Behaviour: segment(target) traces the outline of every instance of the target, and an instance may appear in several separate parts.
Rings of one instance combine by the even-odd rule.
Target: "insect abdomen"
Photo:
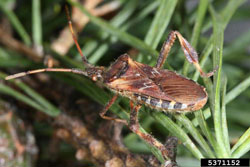
[[[134,96],[135,100],[145,104],[151,107],[151,108],[155,108],[159,110],[168,111],[186,111],[188,109],[188,105],[186,104],[181,103],[173,101],[163,100],[164,99],[159,99],[152,97],[144,95],[134,94]]]

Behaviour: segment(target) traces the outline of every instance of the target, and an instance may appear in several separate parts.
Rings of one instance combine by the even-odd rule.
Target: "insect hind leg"
[[[165,146],[157,140],[152,136],[149,134],[145,133],[140,130],[140,127],[138,119],[138,114],[141,107],[141,104],[134,106],[132,101],[130,101],[130,106],[131,110],[130,117],[130,121],[129,128],[135,133],[149,144],[155,147],[160,150],[162,154],[166,161],[167,162],[169,162],[171,164],[175,164],[175,160],[174,162],[169,156],[169,152],[166,146]]]
[[[202,68],[200,66],[198,59],[198,55],[194,48],[191,45],[178,31],[174,31],[175,34],[178,38],[181,45],[181,46],[186,58],[189,62],[189,63],[194,64],[195,68],[199,71],[202,77],[208,77],[212,76],[217,69],[215,69],[212,71],[208,73],[203,72]]]
[[[174,42],[175,42],[176,36],[174,32],[175,31],[171,31],[167,38],[167,39],[164,43],[161,49],[160,54],[157,61],[156,68],[161,68],[166,60],[167,57]]]
[[[177,36],[180,43],[185,56],[189,63],[194,64],[195,68],[199,71],[202,77],[208,77],[212,76],[217,69],[215,69],[212,71],[208,73],[203,72],[202,68],[200,67],[198,59],[198,55],[194,48],[191,45],[178,31],[171,31],[167,39],[164,43],[161,50],[160,54],[157,61],[156,68],[161,68],[166,60],[167,57],[172,46],[175,41],[175,40]]]

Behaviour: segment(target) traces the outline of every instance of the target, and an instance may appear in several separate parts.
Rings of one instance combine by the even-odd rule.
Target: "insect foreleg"
[[[127,121],[125,120],[120,119],[111,117],[109,117],[105,115],[109,109],[114,103],[117,99],[118,98],[118,94],[117,94],[112,97],[112,98],[100,113],[100,116],[104,119],[109,120],[113,120],[117,122],[124,123],[122,124],[128,125]]]

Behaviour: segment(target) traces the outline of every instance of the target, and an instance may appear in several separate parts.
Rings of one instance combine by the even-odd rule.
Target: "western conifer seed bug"
[[[213,75],[215,71],[204,73],[199,64],[197,52],[194,49],[184,37],[177,31],[171,31],[167,39],[163,45],[155,67],[152,67],[135,61],[130,58],[128,54],[123,54],[108,68],[91,65],[83,54],[78,43],[72,27],[72,23],[67,9],[68,23],[76,46],[82,58],[83,63],[85,67],[85,70],[75,69],[53,68],[46,68],[23,72],[8,76],[5,79],[7,80],[25,76],[26,75],[44,72],[69,72],[86,76],[95,81],[99,81],[116,94],[113,97],[104,108],[100,115],[103,118],[109,120],[114,120],[128,125],[131,130],[147,142],[160,150],[165,158],[169,160],[168,155],[168,151],[163,144],[158,141],[153,137],[140,131],[138,119],[138,113],[142,105],[144,104],[149,107],[161,111],[172,113],[184,113],[199,110],[207,103],[207,94],[204,87],[191,80],[166,69],[161,69],[175,40],[177,37],[179,41],[185,56],[189,63],[193,64],[200,73],[202,77],[209,77]],[[105,115],[108,110],[116,100],[119,95],[124,96],[130,99],[130,104],[131,112],[129,125],[125,120],[109,117]]]

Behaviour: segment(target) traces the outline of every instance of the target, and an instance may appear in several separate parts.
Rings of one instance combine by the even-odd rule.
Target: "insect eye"
[[[102,75],[98,73],[98,74],[93,75],[92,78],[93,81],[98,81],[102,80]]]
[[[95,75],[93,75],[92,78],[93,81],[97,81],[98,79],[99,78]]]

